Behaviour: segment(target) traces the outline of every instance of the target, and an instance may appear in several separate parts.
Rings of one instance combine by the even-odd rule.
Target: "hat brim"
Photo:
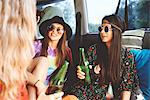
[[[47,27],[54,23],[58,23],[64,26],[65,30],[66,30],[67,40],[69,40],[71,38],[72,34],[72,30],[68,24],[64,22],[63,18],[58,16],[56,16],[52,18],[44,21],[40,24],[39,29],[40,33],[44,38],[45,36],[45,35],[47,32]]]

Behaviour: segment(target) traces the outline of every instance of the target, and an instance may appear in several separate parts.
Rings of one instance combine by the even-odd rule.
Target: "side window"
[[[150,1],[148,0],[128,0],[128,29],[133,29],[146,28],[150,27]],[[121,0],[121,3],[119,11],[119,15],[123,17],[124,17],[125,11],[124,12],[125,8],[125,0]]]
[[[98,32],[98,27],[101,23],[102,18],[106,15],[109,15],[115,13],[117,6],[119,0],[87,0],[88,17],[88,22],[89,20],[88,24],[89,32]]]
[[[127,0],[128,2],[128,29],[133,29],[146,28],[150,28],[150,0]],[[97,32],[97,28],[100,23],[101,25],[101,19],[106,15],[112,14],[115,13],[118,3],[119,0],[106,0],[102,1],[98,0],[87,0],[88,17],[89,22],[88,26],[89,28],[89,32]],[[118,14],[124,18],[125,14],[125,0],[121,0],[120,6]]]
[[[72,29],[74,35],[75,31],[75,25],[76,27],[75,18],[75,11],[74,4],[74,0],[66,0],[55,4],[54,6],[56,6],[60,8],[63,12],[65,20],[70,26]]]
[[[64,1],[53,3],[53,2],[49,4],[44,4],[46,3],[39,5],[37,5],[37,9],[38,7],[39,11],[42,11],[43,13],[42,17],[38,25],[37,30],[36,38],[39,39],[44,37],[40,34],[39,30],[39,26],[42,22],[42,21],[46,19],[50,16],[51,16],[51,14],[55,15],[56,14],[57,16],[60,11],[56,11],[57,9],[55,10],[54,8],[53,10],[49,7],[56,8],[62,9],[61,10],[63,14],[64,18],[64,19],[70,26],[72,28],[72,32],[74,32],[71,34],[75,34],[75,25],[76,27],[75,18],[75,11],[74,4],[74,0],[64,0]],[[45,9],[45,13],[44,11]]]

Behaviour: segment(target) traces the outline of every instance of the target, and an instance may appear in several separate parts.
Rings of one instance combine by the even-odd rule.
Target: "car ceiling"
[[[50,4],[62,1],[65,1],[63,0],[37,0],[37,5],[43,5]]]

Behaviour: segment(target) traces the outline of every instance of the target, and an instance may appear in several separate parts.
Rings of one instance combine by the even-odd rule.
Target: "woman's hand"
[[[60,97],[61,99],[64,94],[64,92],[60,92],[48,95],[45,94],[45,92],[43,92],[38,96],[37,100],[60,100]]]
[[[77,77],[80,79],[85,79],[85,73],[81,70],[80,66],[77,66]]]
[[[100,66],[98,65],[97,64],[94,68],[94,72],[97,74],[99,74],[101,70]]]

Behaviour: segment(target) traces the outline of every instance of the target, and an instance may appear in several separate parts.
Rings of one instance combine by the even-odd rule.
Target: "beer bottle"
[[[62,91],[62,90],[65,80],[66,73],[68,68],[69,62],[65,61],[61,68],[60,68],[58,72],[55,76],[51,77],[49,84],[49,86],[47,90],[46,91],[47,96],[49,94],[55,93],[61,91]]]
[[[85,72],[85,83],[90,84],[91,82],[90,73],[89,64],[88,60],[87,60],[85,55],[84,48],[79,48],[79,52],[80,60],[79,65],[82,71]]]

